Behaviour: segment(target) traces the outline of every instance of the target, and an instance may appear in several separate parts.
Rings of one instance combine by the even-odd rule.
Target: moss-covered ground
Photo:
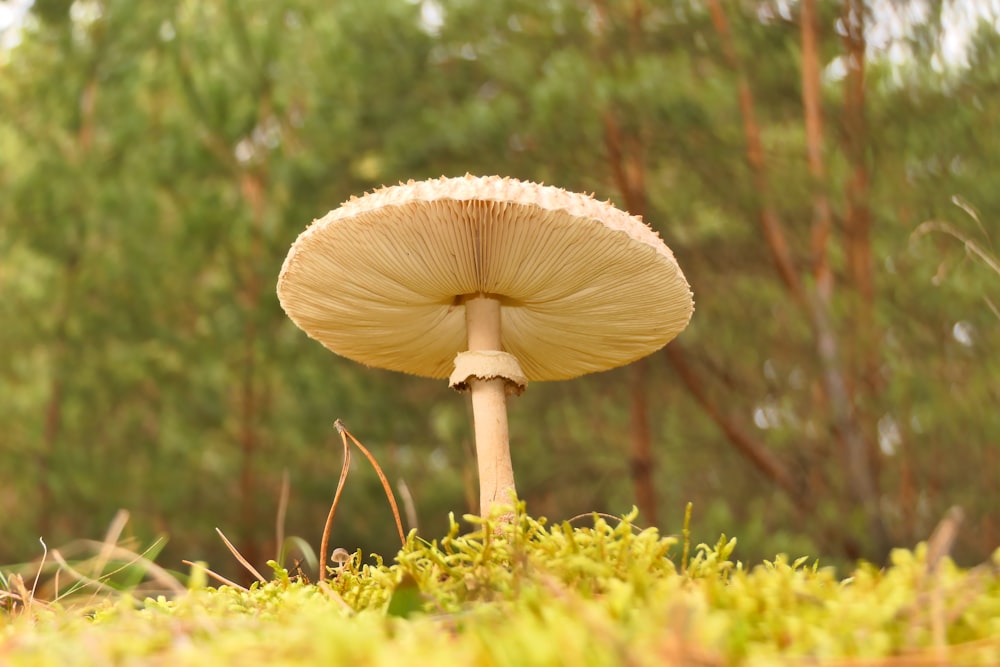
[[[306,582],[274,564],[267,580],[250,587],[190,585],[180,594],[150,598],[119,592],[97,602],[33,600],[26,587],[8,574],[0,604],[0,665],[15,667],[94,665],[295,665],[1000,665],[1000,551],[991,562],[969,569],[958,568],[945,556],[928,555],[927,546],[895,551],[887,568],[861,564],[845,579],[809,560],[782,557],[750,567],[731,559],[735,540],[688,548],[683,540],[636,528],[629,517],[550,525],[527,516],[521,508],[512,523],[477,523],[478,529],[464,535],[455,521],[449,534],[431,543],[411,534],[392,563],[357,552],[319,584]]]

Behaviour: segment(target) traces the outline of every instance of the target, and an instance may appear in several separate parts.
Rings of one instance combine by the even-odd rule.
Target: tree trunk
[[[759,223],[776,269],[787,290],[798,302],[804,302],[804,296],[799,275],[780,218],[771,204],[760,129],[756,119],[755,105],[751,87],[736,52],[727,18],[719,0],[709,0],[709,7],[714,28],[719,35],[724,58],[737,77],[738,97],[746,145],[746,155],[758,201],[758,213]]]
[[[648,357],[633,363],[629,369],[631,463],[630,467],[637,506],[648,525],[657,525],[657,511],[655,490],[652,442],[647,395],[648,377]]]
[[[630,470],[637,507],[650,525],[655,525],[657,517],[654,473],[654,460],[647,394],[648,380],[648,361],[644,359],[635,362],[629,370],[630,420]],[[645,171],[641,141],[635,136],[622,133],[615,116],[610,110],[604,114],[604,136],[609,165],[615,185],[622,195],[626,209],[633,215],[644,216],[647,208],[647,195],[645,187]]]
[[[849,163],[850,175],[846,185],[846,210],[844,223],[847,272],[854,291],[853,306],[852,343],[848,363],[853,370],[855,384],[847,388],[851,409],[857,413],[855,420],[858,425],[857,442],[851,444],[849,473],[855,493],[866,506],[870,533],[880,554],[887,552],[889,543],[880,508],[879,476],[880,454],[874,427],[879,416],[872,408],[879,384],[879,366],[874,318],[874,266],[871,242],[871,214],[868,203],[870,183],[867,155],[868,141],[865,111],[865,9],[863,0],[844,0],[845,45],[848,65],[845,86],[843,119],[844,127],[844,152]],[[868,423],[867,431],[859,427]]]
[[[246,320],[244,330],[242,370],[239,404],[239,440],[241,452],[240,494],[241,540],[241,552],[249,562],[256,565],[259,561],[260,545],[256,537],[258,521],[256,508],[257,496],[257,482],[254,469],[259,445],[259,389],[257,385],[256,360],[256,348],[258,335],[256,319],[262,289],[259,277],[252,268],[243,279],[241,294]],[[259,266],[262,253],[262,228],[265,209],[264,186],[262,176],[252,172],[246,172],[240,175],[241,193],[251,212],[252,223],[250,245],[251,267]]]
[[[802,48],[802,95],[806,129],[807,159],[812,191],[813,211],[811,234],[812,268],[818,297],[828,305],[833,291],[833,277],[828,254],[828,241],[831,230],[831,212],[826,190],[823,142],[823,119],[822,115],[820,67],[816,29],[816,15],[815,0],[802,0],[800,21]]]
[[[808,497],[802,492],[802,486],[783,463],[772,454],[765,444],[758,441],[726,414],[722,410],[709,396],[702,382],[688,363],[683,350],[679,343],[675,342],[665,348],[666,355],[677,374],[684,383],[688,391],[709,417],[722,431],[733,446],[759,471],[796,501],[796,507],[805,508],[809,503]]]
[[[756,119],[752,91],[737,54],[727,18],[719,0],[709,0],[708,4],[714,28],[720,38],[723,57],[736,75],[739,105],[742,115],[747,159],[757,196],[759,223],[777,271],[789,294],[802,308],[812,330],[822,377],[822,383],[836,437],[841,442],[842,460],[851,498],[862,506],[869,526],[869,536],[880,557],[884,551],[887,540],[879,504],[877,486],[873,477],[864,436],[851,397],[847,378],[851,376],[848,365],[846,372],[840,356],[838,334],[830,317],[829,295],[832,291],[832,281],[825,255],[825,235],[829,229],[829,207],[823,196],[814,197],[815,216],[812,229],[813,263],[818,280],[816,290],[804,288],[771,195],[759,125]],[[815,40],[813,4],[803,8],[803,103],[805,108],[810,172],[814,179],[823,175],[818,72],[818,56]],[[823,194],[817,182],[815,193]],[[846,0],[860,5],[861,0]]]

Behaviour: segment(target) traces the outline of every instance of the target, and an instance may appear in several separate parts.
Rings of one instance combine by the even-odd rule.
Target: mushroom
[[[471,393],[480,485],[480,512],[486,516],[494,505],[508,504],[515,487],[508,440],[507,396],[522,393],[528,381],[561,380],[625,365],[660,349],[686,327],[693,311],[692,293],[671,251],[643,221],[593,197],[511,178],[466,176],[388,186],[347,202],[311,224],[296,240],[282,266],[277,288],[280,304],[294,323],[333,352],[363,364],[433,378],[449,378],[451,387]]]

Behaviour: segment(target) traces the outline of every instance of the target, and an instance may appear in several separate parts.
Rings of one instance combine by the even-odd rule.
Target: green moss
[[[1000,665],[1000,587],[995,564],[964,571],[945,559],[930,573],[924,548],[895,552],[889,569],[860,565],[848,580],[839,580],[831,569],[781,556],[750,569],[731,559],[735,539],[697,547],[687,563],[676,539],[634,527],[629,516],[613,523],[596,516],[592,527],[552,526],[526,516],[521,507],[513,524],[480,523],[473,533],[462,535],[454,519],[447,535],[430,543],[412,534],[392,564],[357,553],[322,586],[297,581],[274,564],[275,580],[246,591],[231,587],[196,589],[174,599],[134,600],[125,594],[89,612],[57,608],[0,616],[0,666],[133,665],[394,665],[407,664],[514,665],[539,664],[596,665],[646,664],[771,665],[790,661],[946,655],[955,664]]]

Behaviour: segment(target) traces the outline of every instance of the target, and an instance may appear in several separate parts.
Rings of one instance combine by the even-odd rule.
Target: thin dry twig
[[[201,564],[187,560],[182,560],[181,562],[191,567],[196,567],[201,569],[210,577],[224,584],[245,591],[249,590],[247,588],[226,578]]]
[[[268,582],[236,548],[226,537],[217,526],[216,531],[234,556],[261,584]]]

